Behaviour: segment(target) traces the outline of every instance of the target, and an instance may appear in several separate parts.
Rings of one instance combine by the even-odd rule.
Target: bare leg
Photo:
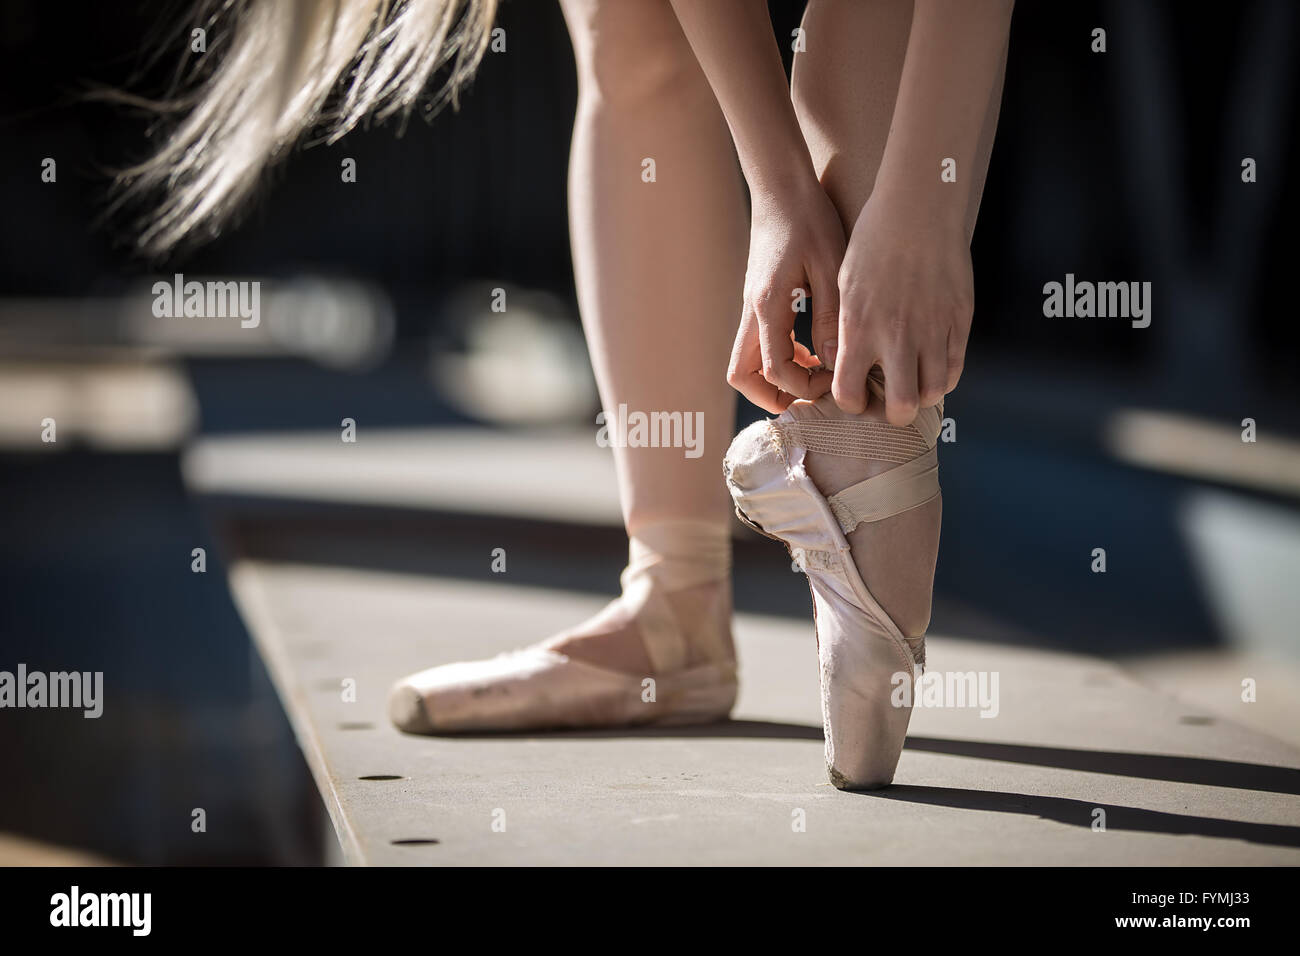
[[[425,733],[605,726],[665,721],[686,723],[715,721],[729,713],[737,694],[731,633],[730,520],[720,466],[734,423],[734,397],[724,377],[740,311],[747,246],[747,220],[739,171],[723,116],[666,0],[562,0],[577,59],[580,93],[571,153],[569,192],[573,253],[580,305],[605,412],[672,413],[703,421],[698,456],[680,447],[616,447],[614,452],[631,555],[620,596],[593,618],[540,644],[489,660],[443,665],[405,677],[389,693],[389,717],[404,731]],[[647,158],[654,161],[654,182],[642,177]]]
[[[580,91],[570,162],[569,195],[573,254],[580,306],[605,411],[703,413],[703,455],[689,459],[681,448],[614,448],[624,519],[629,535],[655,534],[688,550],[700,536],[726,549],[730,504],[719,476],[734,422],[734,395],[724,381],[727,361],[740,311],[748,232],[742,185],[728,130],[712,92],[666,0],[562,0],[575,51]],[[629,607],[617,602],[595,619],[560,637],[553,646],[571,656],[629,672],[648,673],[651,667]],[[669,597],[692,645],[690,657],[729,654],[730,579],[724,571],[722,579],[676,592]],[[647,158],[654,162],[654,182],[643,178]]]
[[[851,229],[872,191],[888,137],[911,25],[912,0],[810,0],[804,16],[806,51],[795,55],[792,96],[814,165],[847,230]],[[941,500],[937,500],[878,522],[862,524],[848,536],[862,578],[905,636],[918,637],[928,626],[941,519]],[[809,476],[825,496],[890,468],[891,464],[809,453],[806,460]],[[986,116],[980,147],[979,176],[968,214],[968,234],[973,231],[1001,96],[1000,81]],[[795,412],[803,416],[885,421],[881,403],[873,403],[862,416],[845,416],[827,397],[815,406],[805,402]]]

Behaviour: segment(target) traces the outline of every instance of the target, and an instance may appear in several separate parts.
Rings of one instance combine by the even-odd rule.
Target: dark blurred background
[[[462,106],[396,135],[393,123],[295,153],[238,224],[210,245],[160,267],[132,258],[122,220],[104,220],[109,170],[144,156],[144,120],[81,96],[94,83],[160,92],[175,61],[148,62],[149,44],[184,15],[184,3],[5,0],[0,22],[0,668],[105,670],[115,708],[93,722],[74,712],[0,712],[0,830],[137,862],[315,862],[324,850],[320,805],[266,674],[224,586],[220,529],[234,495],[197,494],[180,467],[185,448],[210,437],[332,430],[347,415],[371,428],[500,427],[528,423],[476,396],[483,368],[512,368],[553,388],[521,414],[535,422],[590,429],[597,403],[580,350],[566,225],[565,174],[576,84],[567,35],[555,3],[512,0],[501,7],[509,52],[489,55]],[[1119,656],[1256,651],[1295,661],[1300,423],[1294,281],[1300,7],[1285,0],[1215,4],[1020,0],[1015,14],[1003,111],[974,246],[977,310],[966,375],[947,406],[959,440],[943,447],[945,513],[932,632]],[[198,335],[149,319],[140,284],[171,274],[262,278],[283,294],[283,311],[255,336]],[[1088,280],[1151,281],[1155,308],[1149,329],[1120,320],[1044,319],[1042,286],[1069,273]],[[808,595],[796,575],[761,576],[779,557],[766,548],[738,552],[739,609],[806,618]],[[591,528],[586,559],[521,567],[525,580],[612,594],[622,545],[616,527]],[[463,519],[379,502],[367,511],[363,489],[344,508],[317,501],[306,523],[363,513],[365,520],[465,535]],[[484,306],[494,286],[527,306],[505,327]],[[770,3],[783,47],[800,18],[801,3]],[[58,409],[59,443],[41,445],[38,421]],[[192,839],[192,807],[205,806],[213,839]],[[208,573],[190,573],[192,548],[207,548]],[[340,183],[341,158],[357,159],[358,182]],[[1258,422],[1259,443],[1240,442],[1243,418]],[[449,560],[434,562],[437,574],[476,576]],[[1090,52],[1093,28],[1107,29],[1107,53]],[[1095,547],[1107,549],[1107,573],[1089,571]],[[57,182],[40,181],[44,158],[57,159]],[[1243,158],[1257,161],[1258,182],[1242,183]],[[759,415],[742,404],[739,424]]]

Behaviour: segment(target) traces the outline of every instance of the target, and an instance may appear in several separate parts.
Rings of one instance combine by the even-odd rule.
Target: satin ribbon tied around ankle
[[[653,523],[638,529],[629,535],[629,562],[620,578],[624,598],[638,622],[647,653],[656,673],[672,673],[686,666],[688,655],[686,637],[666,598],[666,594],[726,579],[731,567],[730,529],[724,524],[685,519]]]

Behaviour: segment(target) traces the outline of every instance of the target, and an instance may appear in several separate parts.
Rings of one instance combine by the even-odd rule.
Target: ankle
[[[734,642],[731,630],[732,602],[730,578],[726,578],[665,594],[666,599],[685,641],[687,666],[696,666],[707,663],[730,662],[735,660]]]

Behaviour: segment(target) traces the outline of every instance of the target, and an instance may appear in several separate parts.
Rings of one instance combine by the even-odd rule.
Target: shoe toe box
[[[393,686],[388,694],[387,708],[390,721],[402,732],[417,734],[430,734],[435,731],[426,709],[423,695],[410,682],[402,681]]]

